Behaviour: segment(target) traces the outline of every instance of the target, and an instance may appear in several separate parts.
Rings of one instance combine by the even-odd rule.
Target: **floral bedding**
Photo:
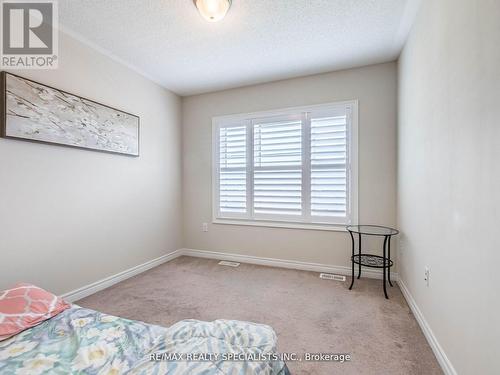
[[[169,328],[146,324],[141,322],[120,318],[73,305],[58,315],[9,339],[0,342],[0,374],[30,375],[47,374],[128,374],[132,375],[161,374],[177,375],[182,374],[244,374],[277,375],[289,374],[285,364],[276,357],[276,335],[270,327],[251,323],[222,320],[208,323],[192,320],[181,321]],[[196,358],[187,358],[194,353],[201,354]]]

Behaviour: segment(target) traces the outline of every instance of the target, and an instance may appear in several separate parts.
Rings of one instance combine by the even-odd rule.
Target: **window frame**
[[[212,117],[212,223],[217,224],[260,226],[266,227],[323,230],[333,231],[338,230],[345,230],[345,225],[358,222],[358,100],[347,100],[315,105],[292,107],[272,110]],[[310,117],[306,114],[313,112],[330,111],[340,106],[350,106],[350,124],[347,128],[347,164],[346,168],[347,174],[348,195],[347,204],[347,223],[317,222],[304,222],[302,217],[298,221],[287,218],[267,217],[260,216],[255,219],[253,211],[253,177],[254,173],[253,148],[248,146],[246,156],[247,160],[246,164],[247,176],[253,176],[246,179],[247,193],[247,212],[243,218],[241,214],[233,215],[226,213],[221,216],[219,201],[219,156],[218,152],[219,128],[224,127],[237,127],[246,126],[246,143],[252,145],[253,129],[254,122],[258,122],[272,117],[281,118],[302,116],[305,121],[305,138],[310,137]],[[302,175],[310,178],[306,181],[303,177],[303,183],[310,184],[311,167],[310,160],[310,139],[307,147],[303,146]],[[306,194],[301,198],[304,205],[310,204],[310,189],[305,189]],[[305,210],[310,213],[310,206]]]

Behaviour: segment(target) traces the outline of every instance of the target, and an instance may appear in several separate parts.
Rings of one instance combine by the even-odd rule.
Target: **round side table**
[[[383,271],[383,289],[386,300],[388,298],[386,287],[387,281],[391,287],[393,286],[390,277],[390,269],[395,263],[391,260],[390,247],[391,236],[398,235],[399,231],[393,228],[375,225],[350,225],[346,227],[351,237],[352,243],[352,254],[351,258],[352,268],[352,280],[349,289],[350,291],[353,286],[355,278],[355,264],[358,264],[358,273],[357,278],[359,279],[361,275],[361,266],[364,266],[374,268],[381,268]],[[384,237],[383,248],[383,256],[365,253],[362,252],[362,236],[375,236]],[[355,255],[355,243],[354,234],[357,234],[358,238],[358,253]]]

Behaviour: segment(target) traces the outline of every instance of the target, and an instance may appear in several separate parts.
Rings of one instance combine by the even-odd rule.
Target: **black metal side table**
[[[390,277],[390,269],[394,264],[391,259],[390,250],[390,240],[393,235],[397,235],[399,231],[393,228],[375,225],[350,225],[346,227],[351,237],[352,243],[352,255],[351,259],[352,267],[352,280],[349,289],[350,291],[353,287],[355,276],[355,264],[358,264],[358,273],[357,278],[359,279],[361,275],[361,266],[383,269],[383,289],[386,300],[388,298],[386,286],[387,281],[391,287],[393,286]],[[362,235],[384,237],[383,250],[383,256],[365,253],[362,253]],[[358,253],[355,255],[355,241],[353,233],[358,235]]]

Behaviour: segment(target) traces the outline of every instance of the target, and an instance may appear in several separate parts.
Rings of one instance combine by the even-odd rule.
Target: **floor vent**
[[[332,274],[326,273],[321,273],[319,277],[322,279],[333,280],[338,281],[342,281],[342,282],[346,281],[346,277],[345,276]]]
[[[220,265],[232,267],[237,267],[241,264],[237,262],[225,261],[220,261],[218,264]]]

